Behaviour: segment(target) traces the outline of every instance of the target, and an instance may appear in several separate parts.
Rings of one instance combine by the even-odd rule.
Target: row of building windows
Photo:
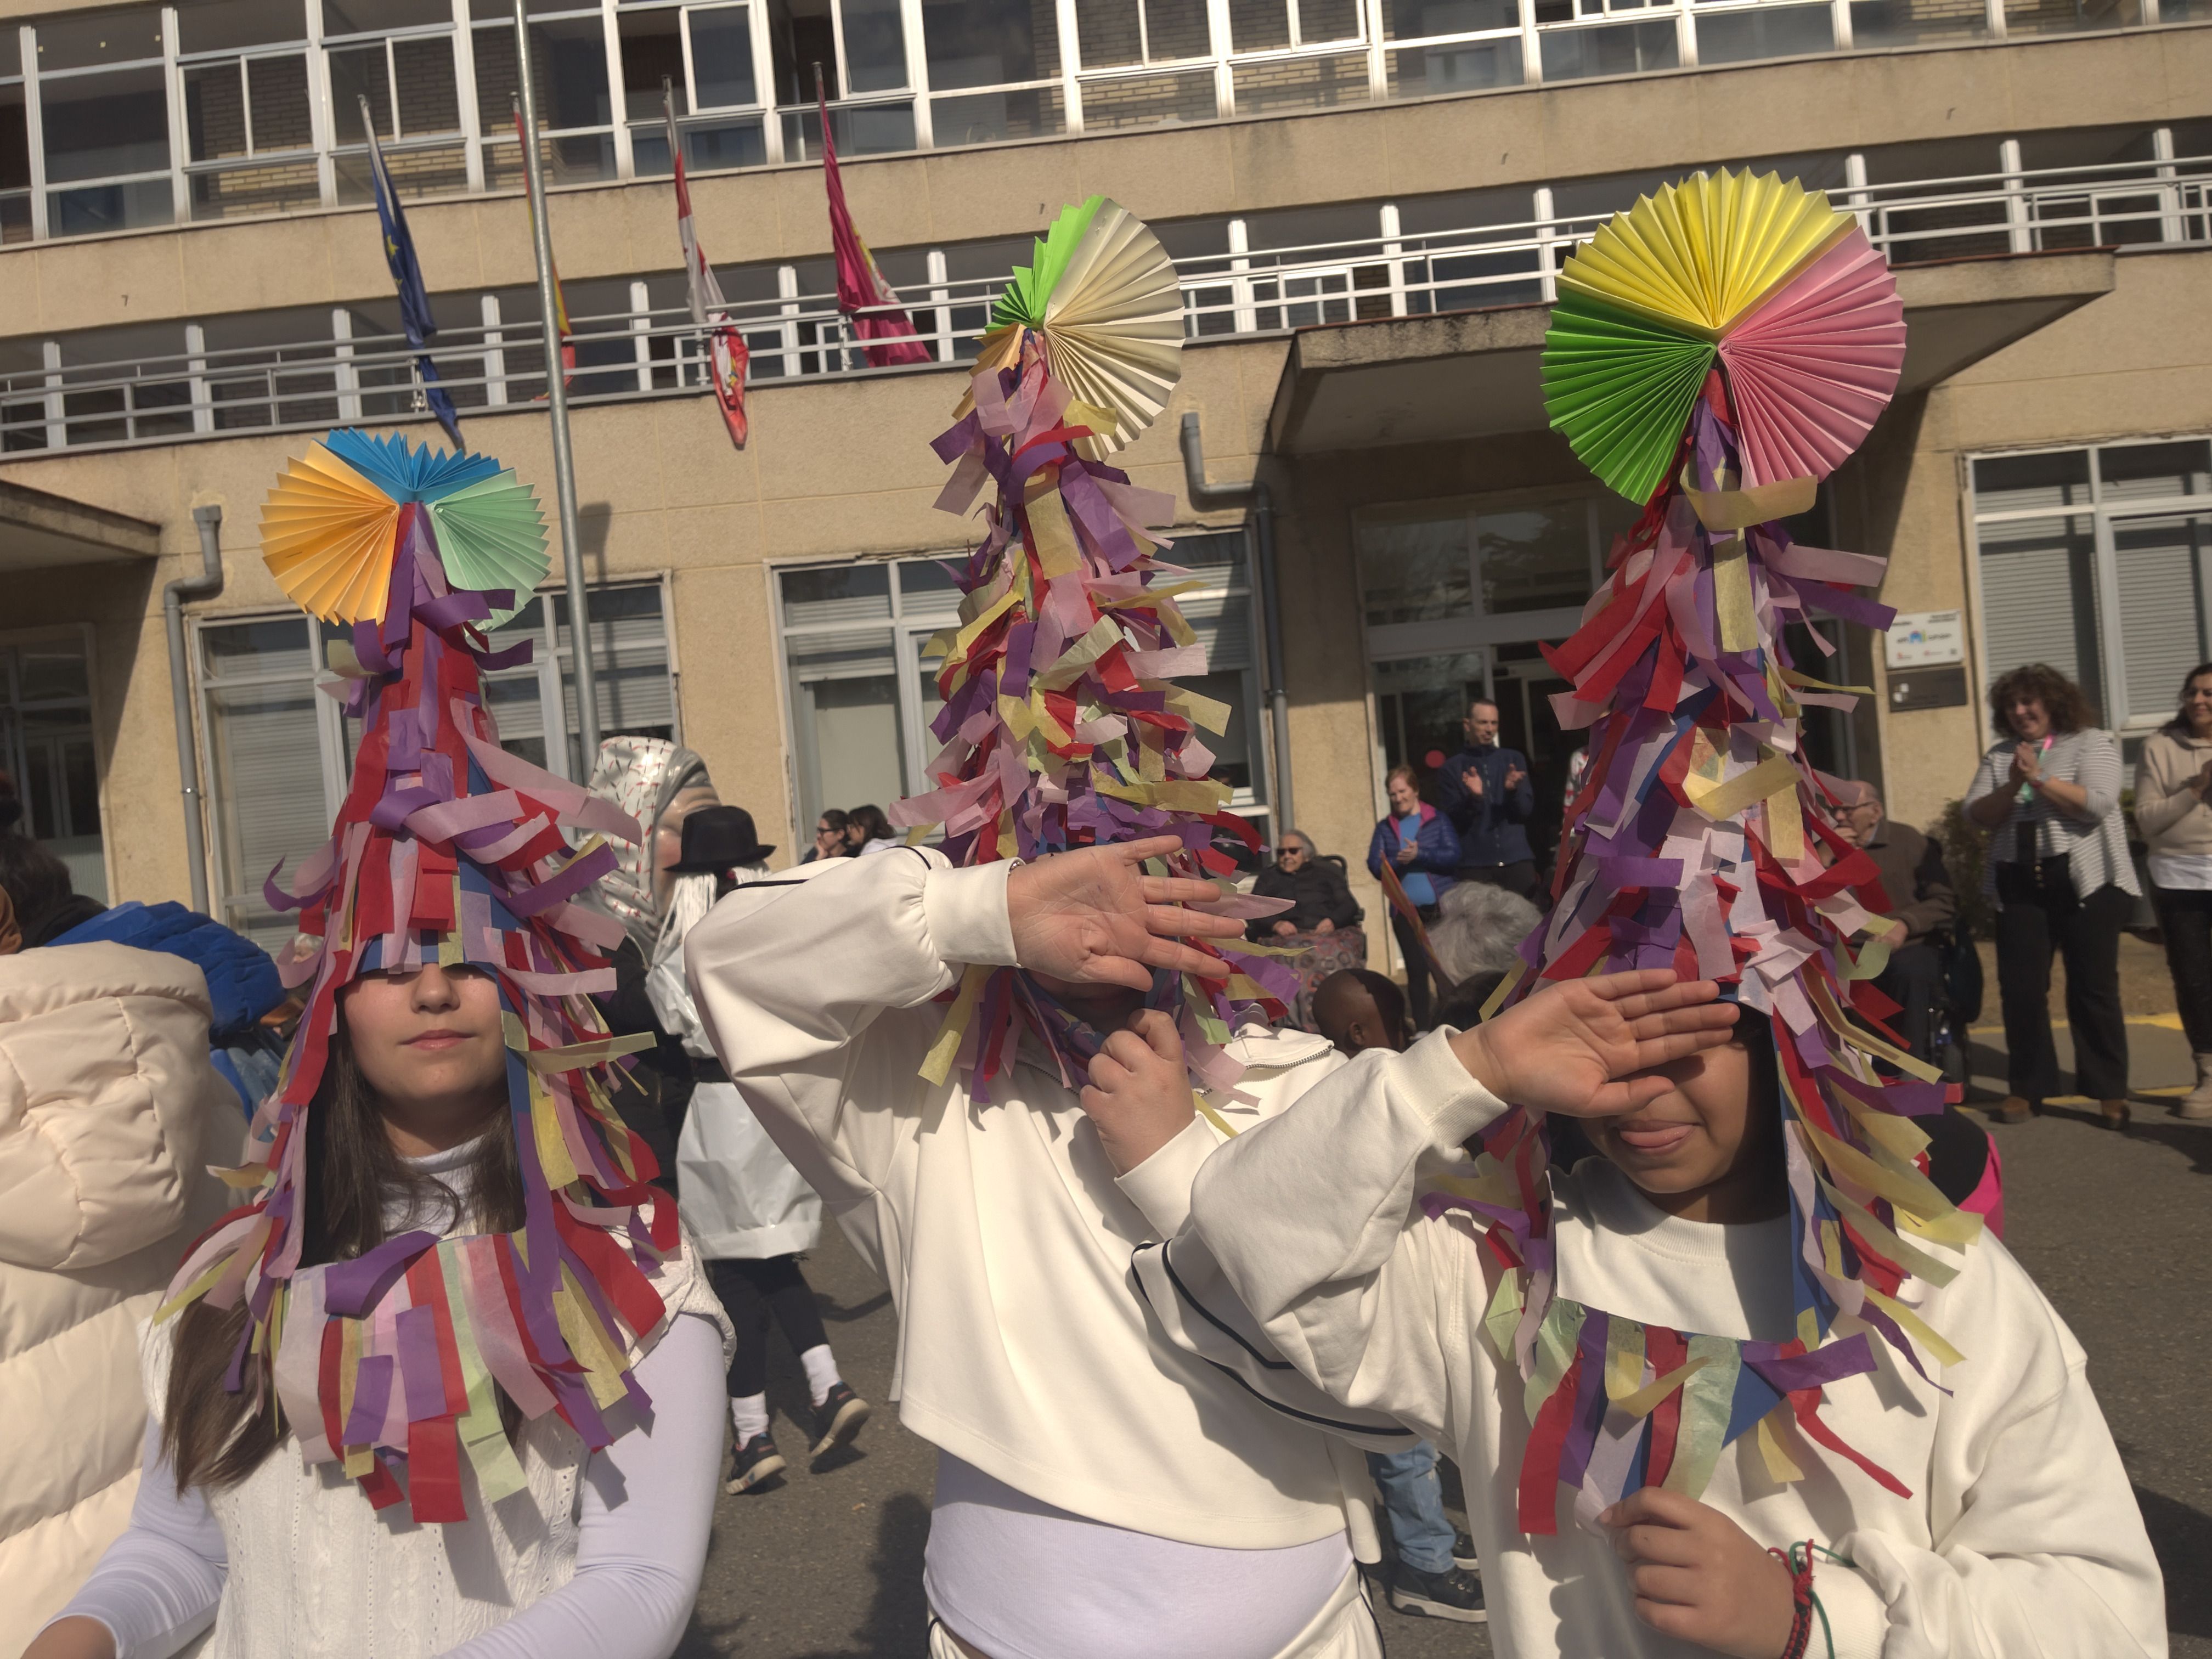
[[[848,155],[880,154],[1841,50],[2185,21],[2205,15],[2205,0],[529,0],[535,95],[549,179],[556,184],[665,175],[672,167],[662,118],[666,85],[693,169],[769,165],[819,154],[817,77],[832,101],[835,139]],[[517,56],[509,0],[197,0],[196,3],[66,15],[0,30],[0,241],[67,236],[366,201],[366,131],[377,132],[402,193],[422,198],[514,187],[520,179]]]
[[[1326,323],[1549,301],[1557,265],[1594,223],[1674,175],[1651,172],[1516,187],[1159,222],[1154,227],[1179,265],[1190,337],[1250,334]],[[418,413],[421,396],[394,303],[387,301],[112,327],[48,339],[0,339],[0,451],[32,451],[358,422]],[[1753,159],[1744,165],[1797,179],[1860,210],[1875,242],[1896,264],[2061,248],[2212,240],[2212,120],[2164,125],[2069,130]],[[584,398],[672,392],[703,384],[681,276],[674,273],[569,283],[568,305],[576,331],[571,394]],[[744,330],[756,382],[857,368],[833,300],[834,267],[826,260],[721,267],[718,278]],[[534,287],[437,295],[439,374],[465,411],[526,403],[544,391]],[[990,299],[1029,244],[1011,239],[880,252],[878,258],[942,362],[959,360],[988,324]]]

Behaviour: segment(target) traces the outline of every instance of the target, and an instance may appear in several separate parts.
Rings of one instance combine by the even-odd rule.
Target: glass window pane
[[[1410,40],[1518,27],[1518,0],[1383,0],[1383,25],[1385,40]]]
[[[1091,69],[1131,64],[1143,61],[1142,38],[1136,6],[1128,0],[1077,0],[1077,21],[1082,67]]]
[[[935,90],[1002,84],[1056,76],[1060,69],[1055,7],[1051,0],[933,0],[922,11],[930,88]]]
[[[908,84],[899,0],[840,0],[848,93],[856,94],[902,88]]]
[[[2212,494],[2212,445],[2203,439],[2162,444],[2112,446],[2100,449],[2097,458],[2102,501],[2108,505],[2118,501]]]
[[[88,700],[90,693],[82,648],[65,645],[27,645],[15,648],[17,694],[22,703]]]
[[[1580,605],[1590,594],[1591,537],[1588,497],[1504,512],[1483,513],[1478,520],[1477,543],[1485,615],[1498,615]]]
[[[1368,624],[1374,626],[1467,616],[1473,611],[1470,526],[1468,515],[1456,512],[1443,518],[1368,521],[1359,528],[1359,560]]]
[[[246,77],[251,105],[253,149],[259,153],[311,147],[313,140],[307,62],[303,55],[253,58],[246,64]]]
[[[1759,9],[1703,15],[1697,21],[1698,55],[1701,65],[1826,52],[1834,50],[1833,14],[1827,5]]]
[[[325,38],[374,32],[382,33],[451,24],[453,19],[450,0],[322,0]],[[511,5],[505,9],[511,15]]]
[[[1595,76],[1638,73],[1675,67],[1680,60],[1675,24],[1667,21],[1544,32],[1540,42],[1542,72],[1547,82]]]
[[[1462,721],[1471,702],[1486,696],[1486,660],[1481,653],[1462,653],[1380,662],[1372,665],[1378,720],[1387,765],[1413,764],[1427,772],[1461,748],[1463,741]]]
[[[1358,0],[1297,0],[1301,44],[1309,45],[1358,39],[1361,33]]]
[[[321,742],[312,684],[304,675],[292,684],[249,689],[216,688],[207,698],[208,770],[218,830],[217,866],[228,921],[264,939],[271,932],[279,941],[291,932],[290,921],[278,922],[261,898],[261,882],[281,859],[294,866],[329,837],[330,830],[323,789]]]
[[[1148,50],[1147,61],[1158,63],[1211,55],[1212,49],[1206,0],[1142,0]]]
[[[192,161],[203,161],[247,155],[245,118],[246,102],[240,66],[235,60],[210,65],[187,68],[184,74],[189,155]]]
[[[361,112],[362,100],[366,100],[374,128],[380,139],[389,140],[396,136],[392,131],[390,94],[389,64],[384,42],[331,52],[327,54],[331,77],[332,114],[337,143],[356,144],[367,142]]]
[[[1524,77],[1521,43],[1517,37],[1459,46],[1438,46],[1394,51],[1387,55],[1389,97],[1412,98],[1522,83]]]
[[[1241,52],[1279,49],[1291,45],[1288,0],[1229,0],[1232,50]]]
[[[179,48],[185,54],[306,40],[306,6],[301,0],[205,0],[179,8]]]
[[[280,673],[311,674],[315,667],[309,655],[309,638],[304,617],[276,617],[204,628],[199,634],[204,674],[211,678],[232,678]]]
[[[2123,629],[2127,719],[2131,725],[2169,719],[2179,702],[2179,691],[2191,671],[2207,659],[2207,562],[2212,556],[2212,516],[2191,515],[2116,522],[2112,530]]]
[[[754,74],[751,36],[747,9],[741,6],[696,10],[689,13],[694,79],[698,108],[715,108],[747,106],[761,101]]]
[[[2078,515],[1982,526],[1978,535],[1988,671],[1993,678],[2025,664],[2044,662],[2075,680],[2101,709],[2104,701],[2094,571],[2094,539],[2088,515]]]
[[[540,124],[556,130],[606,125],[611,118],[604,25],[599,17],[568,19],[532,26],[532,43]],[[511,112],[503,117],[502,125],[512,127]]]
[[[46,173],[49,182],[96,179],[165,169],[170,165],[165,75],[157,65],[144,68],[46,82],[40,86]]]
[[[1908,46],[1981,37],[1987,33],[1987,10],[1980,5],[1961,5],[1955,0],[1853,0],[1850,8],[1854,42],[1859,49]]]
[[[668,79],[678,116],[690,112],[683,62],[682,13],[670,9],[623,13],[618,19],[627,119],[635,121],[659,119],[662,116],[662,80]],[[704,26],[695,17],[695,29]]]
[[[454,43],[451,35],[401,40],[392,43],[393,70],[398,89],[400,135],[408,137],[459,131],[460,126],[453,57]]]
[[[27,190],[31,181],[25,89],[19,84],[0,87],[0,191]]]
[[[1980,513],[2066,507],[2086,507],[2089,502],[2088,452],[2081,450],[2053,453],[1984,458],[1972,465],[1976,510]]]
[[[896,566],[902,612],[904,616],[933,615],[956,611],[960,599],[957,559],[925,558],[900,561]]]
[[[785,570],[781,575],[784,623],[787,626],[852,623],[891,617],[888,568],[881,563],[839,565],[826,568]]]
[[[786,641],[791,675],[792,708],[803,812],[810,821],[827,806],[851,807],[868,802],[884,805],[907,791],[898,710],[898,688],[891,635],[887,628],[830,635],[796,637]]]
[[[85,16],[50,18],[37,23],[38,68],[42,76],[64,70],[160,58],[163,51],[159,9],[150,7]]]

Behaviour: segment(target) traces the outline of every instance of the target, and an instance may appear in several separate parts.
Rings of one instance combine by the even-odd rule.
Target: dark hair
[[[818,815],[817,827],[825,823],[831,832],[842,835],[848,823],[848,815],[842,809],[826,808]]]
[[[1449,1024],[1457,1029],[1466,1029],[1480,1024],[1482,1008],[1504,976],[1502,971],[1488,970],[1474,975],[1454,988],[1450,994],[1439,1002],[1434,1012],[1437,1025]]]
[[[71,876],[65,864],[40,842],[12,830],[0,830],[0,888],[4,888],[13,905],[18,927],[26,946],[43,944],[54,930],[52,925],[75,896]],[[0,817],[4,817],[6,805],[21,805],[11,793],[0,800]]]
[[[2200,663],[2185,676],[2177,697],[2177,714],[2162,729],[2179,735],[2189,736],[2190,729],[2186,715],[2186,705],[2190,690],[2197,678],[2212,675],[2212,661]]]
[[[2064,734],[2094,726],[2098,719],[2095,707],[2078,684],[2056,669],[2039,662],[2013,668],[1990,684],[1987,697],[1996,726],[2000,732],[2012,732],[2008,706],[2016,699],[2025,697],[2040,701],[2049,718],[2054,733]]]
[[[871,804],[852,808],[847,817],[848,825],[860,829],[864,843],[891,837],[894,832],[883,811],[877,805]]]
[[[374,1094],[355,1060],[341,1013],[322,1079],[307,1112],[301,1215],[302,1267],[356,1258],[385,1241],[386,1204],[403,1203],[418,1215],[458,1203],[455,1188],[409,1167],[392,1147]],[[244,1389],[230,1392],[224,1382],[247,1324],[245,1303],[218,1310],[201,1298],[179,1316],[161,1425],[162,1448],[174,1471],[179,1496],[194,1486],[229,1486],[245,1480],[283,1440],[287,1430],[270,1374],[271,1356],[248,1356]],[[465,1207],[477,1231],[515,1232],[525,1224],[525,1194],[514,1135],[499,1124],[483,1136],[461,1184],[471,1195]],[[500,1407],[511,1437],[520,1415],[501,1393]]]

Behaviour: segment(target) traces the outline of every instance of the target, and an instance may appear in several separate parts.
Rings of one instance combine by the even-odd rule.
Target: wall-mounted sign
[[[1885,665],[1891,670],[1963,663],[1966,658],[1963,613],[1958,610],[1898,614],[1885,638]]]

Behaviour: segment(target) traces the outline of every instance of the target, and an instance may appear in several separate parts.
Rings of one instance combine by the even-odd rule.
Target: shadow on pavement
[[[2138,1486],[2133,1488],[2164,1575],[2167,1601],[2166,1622],[2172,1632],[2212,1638],[2212,1579],[2203,1571],[2203,1563],[2212,1557],[2212,1516]]]

